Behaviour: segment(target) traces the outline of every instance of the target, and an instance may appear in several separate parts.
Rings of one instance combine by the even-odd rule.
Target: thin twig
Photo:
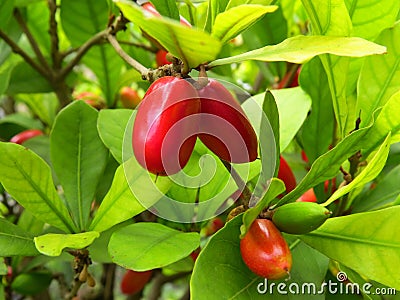
[[[148,69],[127,54],[122,48],[116,39],[114,35],[108,33],[107,38],[110,43],[114,48],[119,56],[140,73],[145,79],[146,75],[147,77]]]
[[[132,42],[128,41],[118,41],[120,45],[121,44],[122,44],[139,48],[141,48],[147,51],[154,53],[155,53],[159,50],[154,47],[141,43]]]
[[[51,55],[54,69],[61,69],[61,59],[59,51],[59,46],[58,25],[56,20],[57,6],[56,1],[54,0],[48,0],[48,5],[50,13],[49,26],[49,32],[51,43]]]
[[[31,57],[21,48],[5,33],[1,30],[0,31],[0,38],[4,40],[7,45],[11,48],[12,52],[21,56],[25,61],[26,62],[40,74],[45,78],[49,78],[49,72],[44,68],[40,65],[36,63],[32,57]]]
[[[19,25],[27,38],[35,54],[39,61],[45,69],[49,69],[49,66],[35,39],[32,34],[24,20],[19,10],[15,8],[14,12],[14,16]]]
[[[106,38],[108,31],[109,30],[104,30],[96,34],[86,41],[78,50],[75,57],[63,68],[59,74],[60,80],[65,78],[79,62],[81,59],[88,51],[93,46],[99,43],[102,39]]]
[[[242,204],[247,208],[249,204],[249,202],[251,198],[252,193],[246,184],[230,163],[223,160],[221,160],[221,161],[231,175],[239,189],[243,188],[242,193],[240,197],[243,203],[240,204]]]

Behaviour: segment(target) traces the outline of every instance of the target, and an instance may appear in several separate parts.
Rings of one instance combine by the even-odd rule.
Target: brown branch
[[[19,10],[15,8],[14,12],[14,16],[19,25],[27,38],[37,58],[44,68],[49,70],[49,66],[42,52],[41,51],[37,42],[33,36],[27,25],[24,20]]]
[[[147,298],[147,300],[158,300],[161,294],[161,290],[163,285],[168,282],[172,282],[178,279],[183,278],[192,273],[190,272],[185,272],[174,274],[175,275],[165,276],[160,272],[155,275],[155,276],[152,282],[152,288]]]
[[[109,30],[104,30],[96,34],[89,39],[80,47],[79,47],[75,57],[62,69],[58,75],[60,80],[65,78],[79,62],[84,55],[89,51],[91,47],[99,43],[102,39],[106,38],[108,31]]]
[[[26,62],[40,74],[45,78],[49,78],[50,76],[49,72],[44,68],[40,65],[35,62],[33,58],[28,55],[23,49],[19,47],[17,43],[16,43],[5,33],[1,30],[0,31],[0,38],[4,40],[7,45],[11,48],[12,52],[21,56],[25,61]]]
[[[49,26],[49,32],[51,44],[51,56],[53,64],[53,68],[57,70],[57,69],[61,69],[61,57],[59,51],[59,46],[58,25],[56,20],[57,6],[56,1],[54,0],[48,0],[48,5],[50,13]]]
[[[110,43],[116,51],[118,55],[141,74],[143,78],[146,78],[148,73],[148,69],[127,54],[122,48],[118,42],[113,34],[109,34],[108,33],[107,38]]]

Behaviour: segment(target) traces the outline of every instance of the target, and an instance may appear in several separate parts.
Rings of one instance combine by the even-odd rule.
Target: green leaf
[[[52,274],[48,272],[42,271],[36,272],[22,273],[15,277],[11,284],[12,290],[20,294],[25,295],[35,295],[45,291],[44,290],[48,288],[53,278]]]
[[[0,3],[0,29],[2,29],[7,25],[9,20],[12,15],[13,10],[14,6],[14,0],[5,0]]]
[[[38,251],[43,254],[49,256],[60,256],[64,248],[77,249],[82,249],[92,244],[95,239],[99,237],[100,233],[93,231],[80,233],[72,234],[52,234],[52,233],[39,236],[34,238],[35,245]]]
[[[306,118],[311,106],[311,98],[299,87],[287,89],[275,90],[270,91],[275,99],[279,114],[279,122],[280,126],[279,131],[279,136],[280,152],[283,152],[295,136]],[[252,121],[254,128],[259,128],[261,122],[260,107],[262,107],[265,96],[265,93],[254,96],[253,98],[258,104],[257,106],[252,103],[254,101],[246,101],[242,105],[246,113]]]
[[[42,1],[37,3],[33,3],[26,7],[27,21],[28,19],[27,25],[40,49],[45,57],[50,56],[50,44],[51,44],[49,31],[49,21],[50,17],[48,3]],[[59,32],[59,38],[63,35]],[[60,30],[60,28],[57,29]]]
[[[265,6],[269,5],[273,2],[275,2],[272,0],[229,0],[229,2],[227,6],[226,5],[226,10],[228,10],[232,8],[240,5],[249,4],[257,4]]]
[[[162,15],[178,21],[179,21],[180,17],[178,7],[177,9],[176,1],[174,0],[151,0],[151,2],[156,8],[158,12]]]
[[[123,13],[125,17],[132,21],[143,29],[148,34],[156,40],[173,55],[179,58],[190,68],[196,67],[201,64],[215,59],[220,51],[221,47],[220,41],[212,37],[207,33],[195,28],[189,28],[176,21],[165,18],[160,18],[144,15],[142,10],[134,3],[126,0],[119,0],[116,3]]]
[[[30,211],[35,217],[66,232],[73,232],[78,231],[70,217],[67,209],[55,190],[50,168],[43,160],[30,150],[19,145],[11,143],[0,143],[0,157],[2,157],[0,164],[0,181],[7,191],[15,199],[26,209]]]
[[[263,111],[264,113],[267,117],[270,125],[272,129],[275,141],[276,147],[276,155],[275,172],[275,176],[277,173],[279,168],[280,156],[280,126],[279,113],[276,101],[270,90],[266,91],[263,103]],[[260,135],[260,143],[261,141],[262,135],[261,137]]]
[[[7,90],[7,94],[32,93],[45,93],[53,91],[53,89],[49,82],[40,74],[27,63],[24,61],[22,61],[14,67],[10,77],[9,85]]]
[[[33,240],[33,235],[8,221],[4,218],[0,218],[0,244],[2,245],[0,248],[0,257],[17,256],[34,256],[39,254],[35,247]]]
[[[60,112],[57,117],[50,136],[51,152],[51,157],[54,169],[63,188],[68,207],[77,226],[84,231],[87,227],[91,206],[99,179],[102,175],[106,165],[108,153],[99,136],[96,128],[98,112],[83,101],[75,101]]]
[[[224,12],[217,15],[212,29],[211,35],[219,40],[223,43],[229,42],[233,38],[239,34],[248,27],[249,27],[263,16],[268,13],[274,12],[278,7],[276,6],[250,5],[241,5],[232,8]]]
[[[285,61],[300,64],[305,63],[315,56],[328,53],[340,56],[359,57],[370,55],[386,53],[386,47],[381,46],[363,39],[355,37],[314,36],[300,36],[291,37],[276,45],[268,46],[241,54],[227,58],[219,59],[212,62],[208,65],[211,67],[227,64],[235,63],[247,60],[255,60],[271,62],[272,61]]]
[[[105,29],[108,22],[108,8],[107,1],[103,0],[89,0],[84,2],[77,0],[61,0],[61,22],[66,35],[74,47],[80,46],[97,33]],[[123,61],[116,55],[115,51],[110,45],[102,44],[91,48],[88,53],[84,56],[83,61],[96,75],[102,90],[105,96],[107,104],[110,105],[114,102],[114,95],[118,86],[118,82],[123,64]],[[79,22],[76,21],[79,17]]]
[[[400,289],[400,278],[396,276],[400,262],[400,236],[394,229],[400,227],[400,220],[398,216],[400,212],[400,207],[397,206],[377,211],[357,214],[341,217],[328,219],[320,228],[309,234],[301,236],[302,240],[311,246],[332,259],[342,263],[370,279],[374,280],[396,289]]]
[[[128,269],[132,269],[136,271],[145,271],[166,266],[188,256],[194,250],[199,246],[200,240],[199,234],[195,232],[186,233],[178,231],[157,223],[142,222],[127,226],[115,232],[110,239],[109,248],[109,252],[114,262]]]
[[[208,0],[208,4],[206,21],[204,27],[204,31],[209,32],[213,31],[212,30],[213,25],[218,14],[225,11],[227,6],[229,2],[229,0]]]
[[[279,203],[280,205],[285,203],[292,202],[298,199],[304,192],[320,183],[335,177],[343,162],[363,147],[364,143],[367,143],[366,138],[371,127],[367,127],[356,131],[347,136],[331,150],[324,154],[314,161],[309,172],[307,174],[297,186],[295,189],[281,199]]]
[[[191,299],[195,300],[210,299],[208,300],[231,299],[239,300],[258,299],[296,299],[300,300],[317,299],[324,299],[324,295],[311,294],[301,294],[291,295],[289,291],[288,294],[284,295],[277,292],[276,286],[281,283],[286,287],[285,291],[287,291],[289,285],[297,284],[301,287],[303,283],[313,283],[318,287],[322,284],[327,270],[328,262],[327,258],[306,245],[295,240],[291,239],[291,243],[293,260],[293,266],[291,271],[289,280],[272,281],[259,277],[250,271],[243,261],[240,252],[240,241],[239,236],[242,217],[238,216],[229,222],[210,239],[205,247],[200,253],[195,265],[191,279],[190,285],[191,289]]]
[[[391,27],[395,22],[399,12],[400,4],[397,0],[383,0],[379,1],[369,0],[345,0],[353,26],[353,36],[358,36],[373,41],[383,29]]]
[[[399,100],[400,102],[400,91],[392,96],[386,103],[381,110],[368,136],[368,147],[363,154],[366,155],[373,151],[381,145],[389,132],[391,132],[392,136],[391,143],[395,143],[400,141],[400,120],[398,117],[400,113]]]
[[[310,114],[304,122],[302,130],[302,145],[311,165],[317,157],[328,151],[330,145],[332,144],[334,123],[333,110],[330,91],[329,93],[327,76],[319,58],[315,58],[303,66],[300,75],[300,86],[309,94],[312,99],[312,105]]]
[[[17,44],[22,34],[22,30],[15,19],[16,18],[9,18],[9,22],[7,24],[3,29],[4,32]],[[15,63],[14,59],[10,58],[11,50],[11,49],[8,45],[4,40],[0,39],[0,65],[5,65],[7,60],[9,62],[11,59],[13,63]]]
[[[33,118],[21,113],[13,113],[15,114],[7,115],[5,116],[0,119],[0,128],[1,130],[1,125],[8,123],[15,124],[19,126],[23,127],[27,129],[43,129],[43,126],[39,120]]]
[[[241,237],[244,237],[254,220],[258,218],[258,216],[268,205],[272,200],[285,191],[285,186],[283,181],[277,178],[273,178],[267,192],[261,201],[258,202],[256,206],[249,209],[243,214],[243,224],[241,228]]]
[[[19,218],[17,223],[18,227],[29,232],[30,233],[35,236],[42,233],[44,225],[44,222],[38,219],[31,214],[28,210],[24,210],[21,214]]]
[[[382,145],[368,163],[368,164],[350,183],[343,187],[336,190],[333,194],[323,205],[326,206],[344,195],[352,190],[363,186],[370,181],[376,178],[379,174],[385,165],[389,152],[390,147],[391,134],[389,133]]]
[[[170,180],[166,177],[158,177],[156,185],[154,182],[155,176],[148,174],[134,159],[130,159],[118,168],[115,174],[113,182],[107,194],[103,200],[89,228],[92,230],[100,232],[104,231],[119,223],[124,221],[140,213],[146,209],[143,205],[150,206],[160,199],[170,187]],[[136,191],[135,195],[132,193],[131,188]]]
[[[123,141],[126,128],[130,118],[132,114],[132,110],[124,109],[102,109],[99,113],[97,124],[99,134],[103,142],[113,155],[117,162],[121,164],[123,160],[122,155]]]
[[[365,193],[360,194],[354,201],[352,207],[352,212],[355,213],[371,210],[374,210],[386,205],[391,205],[395,200],[399,198],[400,192],[400,187],[398,184],[398,180],[400,177],[400,165],[395,167],[378,182],[376,188],[370,189]]]
[[[361,126],[368,125],[375,110],[383,106],[390,98],[393,94],[399,91],[400,87],[400,46],[397,42],[400,38],[400,23],[398,22],[394,27],[384,30],[375,42],[385,45],[387,48],[387,55],[366,58],[362,67],[358,83],[358,88],[357,111],[361,111]]]
[[[47,93],[45,94],[18,94],[16,98],[21,101],[28,105],[30,109],[34,112],[34,114],[38,116],[40,120],[51,127],[54,121],[59,104],[56,95],[53,93]]]

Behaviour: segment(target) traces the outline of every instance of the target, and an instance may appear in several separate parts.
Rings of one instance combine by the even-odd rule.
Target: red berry
[[[136,90],[135,90],[130,87],[126,86],[122,88],[120,92],[120,99],[122,103],[122,105],[126,108],[134,108],[140,103],[141,99]]]
[[[98,95],[94,93],[89,91],[85,91],[77,94],[74,96],[75,100],[81,100],[85,102],[89,105],[93,107],[93,108],[100,109],[104,107],[104,103],[102,98]]]
[[[286,188],[286,193],[288,193],[293,190],[296,186],[296,179],[290,167],[287,163],[285,159],[281,156],[280,159],[280,165],[278,173],[278,178],[282,180],[285,184]]]
[[[18,144],[21,144],[30,139],[36,136],[43,135],[43,132],[40,130],[34,129],[30,129],[21,132],[14,136],[10,139],[10,142]]]
[[[156,56],[156,62],[158,67],[168,64],[171,64],[171,62],[167,60],[166,56],[168,52],[162,49],[161,49],[157,51]]]
[[[317,199],[313,189],[312,187],[311,189],[307,190],[300,198],[295,201],[299,202],[317,202]]]
[[[257,157],[258,147],[257,137],[255,132],[239,103],[227,89],[222,84],[215,80],[209,78],[209,83],[204,87],[198,91],[201,103],[201,110],[202,116],[199,137],[204,144],[219,157],[226,161],[236,163],[242,163],[254,161]]]
[[[240,249],[243,261],[253,273],[265,278],[274,280],[283,278],[288,275],[292,265],[292,258],[290,250],[285,240],[279,231],[271,221],[267,219],[257,219],[252,224],[249,230],[240,243]]]
[[[150,279],[152,274],[152,270],[141,272],[139,272],[131,270],[127,270],[125,274],[123,276],[120,287],[123,294],[131,295],[141,291],[148,282]]]
[[[205,234],[206,236],[210,236],[217,232],[219,230],[224,226],[224,222],[219,218],[214,218],[208,223],[205,229]]]
[[[196,91],[192,85],[186,80],[170,76],[166,76],[155,81],[150,87],[146,93],[138,109],[133,127],[132,144],[135,156],[138,162],[146,169],[150,172],[160,175],[173,174],[178,172],[185,166],[189,159],[193,150],[196,140],[199,124],[200,101]]]

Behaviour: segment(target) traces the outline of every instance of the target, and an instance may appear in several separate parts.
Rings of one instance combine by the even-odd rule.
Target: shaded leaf
[[[31,110],[40,118],[40,120],[51,127],[54,121],[58,107],[59,104],[55,94],[53,93],[49,93],[45,94],[18,94],[16,98],[21,101],[28,105]]]
[[[178,21],[180,17],[178,7],[177,9],[176,1],[174,0],[151,0],[151,2],[156,8],[158,12],[162,15]]]
[[[3,218],[0,218],[0,244],[2,245],[0,248],[0,257],[17,256],[34,256],[39,254],[35,247],[33,240],[33,235]]]
[[[306,62],[315,56],[328,53],[340,56],[361,57],[369,55],[380,54],[386,53],[386,48],[379,45],[357,37],[345,37],[323,36],[301,36],[291,37],[276,45],[268,46],[241,54],[227,58],[219,59],[214,61],[209,64],[210,67],[239,62],[247,60],[274,61],[284,61],[301,64]]]
[[[9,194],[37,218],[66,232],[75,232],[76,228],[69,214],[67,209],[55,190],[50,168],[43,160],[30,150],[16,144],[10,143],[0,143],[0,157],[3,157],[0,161],[0,181]],[[18,185],[14,184],[18,181]]]
[[[39,236],[34,238],[35,245],[38,251],[43,254],[49,256],[60,256],[64,248],[78,249],[82,249],[92,244],[95,239],[99,237],[100,233],[93,231],[80,233],[72,234],[52,234],[52,233]]]
[[[109,252],[114,262],[128,269],[132,269],[136,271],[145,271],[166,266],[188,256],[194,250],[199,246],[200,240],[199,234],[194,232],[186,233],[172,229],[166,226],[156,223],[142,222],[127,226],[115,232],[110,239],[109,248]]]
[[[14,0],[5,0],[0,3],[0,29],[2,29],[7,25],[9,20],[12,15],[13,10],[14,6]]]
[[[97,111],[83,101],[75,101],[63,109],[58,115],[51,133],[50,139],[51,147],[51,157],[54,169],[63,188],[68,207],[77,226],[82,230],[86,229],[88,223],[91,206],[99,180],[103,173],[106,165],[108,153],[99,136],[97,130]]]
[[[32,93],[44,93],[51,92],[53,89],[49,82],[40,74],[27,63],[25,61],[21,61],[14,67],[11,73],[7,94]]]
[[[400,227],[400,220],[398,217],[400,210],[399,206],[376,211],[357,214],[341,217],[328,219],[320,228],[306,235],[301,236],[302,240],[314,248],[331,258],[349,267],[370,279],[374,280],[396,289],[400,289],[400,278],[396,275],[400,261],[400,237],[394,228]]]

